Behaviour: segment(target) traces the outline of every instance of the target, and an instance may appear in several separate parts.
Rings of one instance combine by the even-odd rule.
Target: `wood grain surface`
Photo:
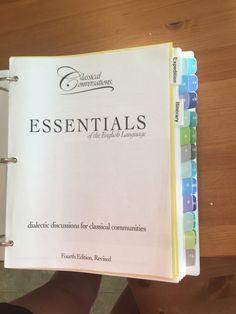
[[[236,255],[236,1],[230,0],[206,0],[186,1],[167,0],[163,1],[155,0],[102,0],[98,1],[72,0],[63,1],[35,0],[0,0],[0,69],[8,68],[8,57],[13,56],[77,54],[87,52],[129,47],[173,41],[174,45],[185,50],[194,50],[198,59],[199,95],[198,112],[199,116],[198,133],[198,161],[201,256],[213,256]]]

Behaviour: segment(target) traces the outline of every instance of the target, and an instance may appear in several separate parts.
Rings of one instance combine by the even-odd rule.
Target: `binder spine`
[[[182,227],[184,235],[184,256],[186,264],[186,273],[190,275],[198,275],[200,271],[199,237],[198,216],[198,204],[197,181],[197,165],[196,142],[196,137],[197,115],[196,109],[197,105],[197,99],[198,79],[196,75],[197,69],[197,62],[192,51],[183,52],[181,49],[177,48],[173,50],[172,65],[172,83],[174,86],[175,91],[174,98],[175,105],[174,116],[174,125],[178,128],[180,152],[180,176],[182,192],[182,203],[180,207],[183,212],[181,214],[183,218]]]
[[[0,163],[6,164],[11,163],[15,163],[17,162],[17,158],[13,157],[9,158],[0,158]],[[11,240],[7,241],[0,241],[0,247],[9,247],[14,245],[14,242]],[[3,238],[5,238],[5,235],[0,235],[0,239]]]
[[[14,243],[12,240],[6,241],[5,239],[5,235],[0,235],[0,243],[0,247],[10,247],[14,245]],[[0,157],[0,164],[16,163],[17,162],[17,158],[13,157]],[[18,77],[16,76],[11,76],[13,77],[7,76],[2,76],[4,77],[0,77],[0,83],[2,82],[6,83],[7,82],[16,82],[18,81]],[[6,87],[4,83],[2,86],[0,84],[0,90],[7,92],[9,91],[7,87]],[[1,240],[2,238],[3,240],[2,242]]]

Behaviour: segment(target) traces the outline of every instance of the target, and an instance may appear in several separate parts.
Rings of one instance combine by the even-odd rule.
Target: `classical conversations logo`
[[[69,66],[63,66],[57,69],[57,73],[60,79],[59,82],[59,87],[62,95],[74,94],[94,91],[97,90],[106,90],[113,91],[114,89],[113,84],[111,79],[104,79],[102,72],[96,73],[89,73],[83,72],[79,70]]]

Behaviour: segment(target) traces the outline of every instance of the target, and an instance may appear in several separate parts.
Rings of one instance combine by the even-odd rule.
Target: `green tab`
[[[196,236],[195,231],[191,230],[193,231],[189,231],[185,232],[185,249],[193,249],[195,247],[196,243]]]
[[[184,127],[180,129],[180,137],[181,145],[190,144],[190,128],[186,127]]]
[[[190,128],[190,142],[191,144],[195,144],[196,142],[196,129],[194,128]]]

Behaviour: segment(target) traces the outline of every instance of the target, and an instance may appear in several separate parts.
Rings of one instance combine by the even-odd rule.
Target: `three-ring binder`
[[[14,242],[11,240],[7,241],[0,241],[0,247],[9,247],[14,245]],[[5,235],[0,235],[0,238],[5,238]]]

